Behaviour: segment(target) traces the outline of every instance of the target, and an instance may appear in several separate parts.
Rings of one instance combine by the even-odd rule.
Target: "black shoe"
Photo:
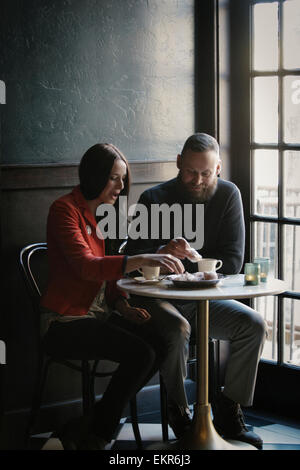
[[[217,398],[214,404],[213,409],[214,418],[213,422],[216,430],[222,437],[247,443],[255,447],[260,450],[262,449],[263,443],[262,439],[255,433],[249,430],[245,424],[244,417],[240,405],[234,402],[221,393]]]
[[[72,419],[67,423],[61,431],[57,433],[60,440],[65,451],[66,450],[103,450],[107,444],[105,440],[93,433],[90,429],[91,425],[91,420],[87,417],[83,416],[81,417]]]
[[[188,409],[184,409],[177,405],[168,405],[168,422],[174,433],[177,438],[178,439],[183,436],[186,431],[188,430],[191,424],[192,420],[190,413]]]
[[[106,445],[109,443],[103,439],[95,434],[91,433],[90,433],[84,437],[78,444],[77,450],[104,450]]]
[[[57,435],[65,451],[66,450],[77,450],[78,444],[81,440],[85,434],[85,425],[83,417],[79,417],[81,418],[76,418],[72,419],[64,425],[63,429],[57,432]]]

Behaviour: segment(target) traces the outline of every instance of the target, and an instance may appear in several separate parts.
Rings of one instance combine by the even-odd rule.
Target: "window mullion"
[[[284,139],[283,137],[284,133],[283,126],[284,119],[283,114],[284,109],[283,102],[283,74],[281,73],[283,70],[283,13],[282,2],[279,2],[278,7],[278,52],[279,56],[278,95],[278,142],[279,146],[278,151],[278,174],[279,178],[278,185],[278,261],[278,277],[282,280],[284,272],[284,224],[280,223],[280,219],[284,218],[285,196],[285,182],[283,152],[282,147]],[[278,364],[281,365],[284,363],[285,327],[283,304],[283,298],[279,297],[278,302]]]

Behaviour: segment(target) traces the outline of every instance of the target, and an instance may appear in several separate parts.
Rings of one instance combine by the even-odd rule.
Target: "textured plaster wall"
[[[98,141],[109,141],[115,143],[130,160],[173,159],[180,150],[186,137],[194,131],[194,43],[193,0],[1,0],[1,34],[0,77],[6,84],[6,105],[2,112],[1,151],[3,163],[49,163],[78,162],[86,149]]]

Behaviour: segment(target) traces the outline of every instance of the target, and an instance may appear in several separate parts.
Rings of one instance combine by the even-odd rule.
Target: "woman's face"
[[[109,178],[107,183],[105,187],[99,196],[100,203],[114,204],[118,198],[120,193],[123,189],[127,173],[127,168],[125,162],[121,158],[117,158],[114,162],[114,164],[111,170]]]

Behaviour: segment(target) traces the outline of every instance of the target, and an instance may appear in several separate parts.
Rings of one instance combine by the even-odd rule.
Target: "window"
[[[288,282],[288,292],[277,298],[271,297],[256,299],[254,307],[263,313],[268,325],[269,336],[263,352],[263,358],[282,364],[291,364],[300,368],[300,46],[300,0],[263,1],[251,0],[251,64],[250,71],[251,93],[251,209],[250,218],[252,239],[251,256],[270,256],[272,274]]]

